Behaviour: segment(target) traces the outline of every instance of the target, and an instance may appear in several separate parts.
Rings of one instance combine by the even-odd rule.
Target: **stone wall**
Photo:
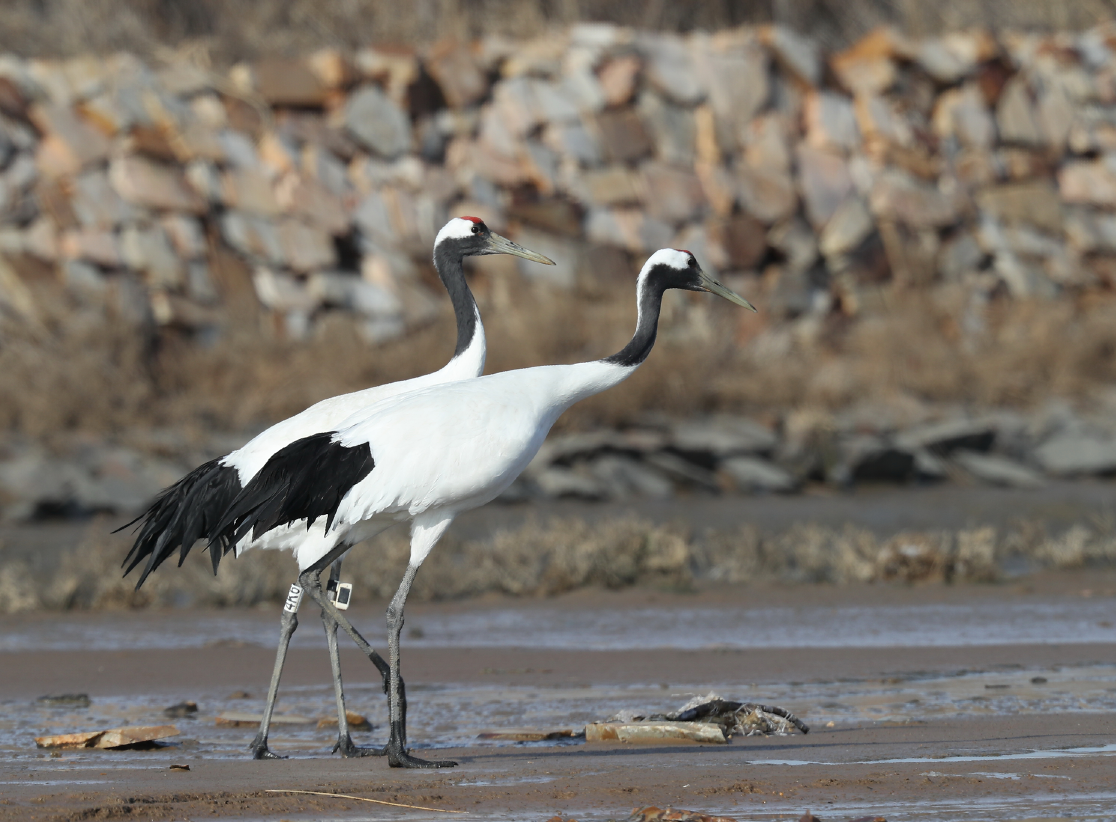
[[[0,56],[0,326],[43,313],[37,283],[55,282],[111,319],[204,332],[220,329],[226,306],[259,305],[290,335],[301,336],[332,311],[353,314],[371,341],[395,338],[435,314],[442,298],[422,275],[436,231],[450,215],[473,214],[560,263],[552,269],[523,265],[523,274],[574,290],[603,271],[629,272],[659,246],[686,247],[777,319],[872,313],[880,282],[964,290],[975,307],[994,299],[1045,299],[1111,287],[1116,269],[1116,85],[1116,27],[1049,36],[973,31],[914,41],[882,28],[842,53],[828,54],[787,28],[767,26],[679,36],[584,23],[533,41],[443,42],[420,50],[376,48],[258,61],[219,74],[191,61],[148,66],[130,54],[56,62]]]

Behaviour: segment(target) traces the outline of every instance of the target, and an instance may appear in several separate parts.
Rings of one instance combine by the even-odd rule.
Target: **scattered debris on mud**
[[[751,736],[790,735],[796,729],[804,734],[809,733],[809,727],[790,712],[778,707],[726,700],[714,693],[692,699],[676,711],[665,714],[642,715],[630,710],[620,712],[606,722],[587,725],[585,730],[586,740],[592,742],[615,740],[630,742],[655,741],[666,739],[679,739],[708,743],[725,743],[735,735]]]
[[[160,726],[141,726],[120,728],[98,731],[43,736],[34,739],[39,748],[52,748],[73,749],[84,748],[146,750],[161,747],[157,741],[180,734],[174,725],[162,725]]]
[[[191,700],[187,700],[165,708],[163,712],[164,716],[174,719],[181,718],[194,718],[198,711],[198,706],[196,702]]]
[[[78,693],[76,694],[44,695],[36,699],[36,704],[40,706],[49,707],[84,708],[89,707],[92,703],[90,697],[84,693]]]

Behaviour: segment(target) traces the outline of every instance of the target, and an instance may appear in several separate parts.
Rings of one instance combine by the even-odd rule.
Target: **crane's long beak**
[[[507,239],[495,233],[490,233],[487,245],[481,255],[506,254],[520,257],[531,261],[548,265],[555,265],[554,261],[540,254],[530,251]]]
[[[699,271],[702,288],[708,292],[713,293],[726,299],[733,303],[749,309],[754,312],[758,310],[752,304],[731,290],[703,271]]]

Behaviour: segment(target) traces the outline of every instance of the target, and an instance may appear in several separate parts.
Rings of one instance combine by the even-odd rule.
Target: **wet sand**
[[[618,592],[585,591],[546,601],[491,600],[413,606],[404,638],[404,669],[411,701],[411,741],[424,757],[457,759],[459,768],[431,772],[391,771],[381,759],[344,760],[328,754],[334,733],[313,725],[276,727],[272,747],[292,759],[254,763],[240,753],[255,732],[252,727],[216,728],[213,719],[220,710],[259,711],[272,662],[276,614],[269,610],[40,615],[0,617],[0,636],[40,638],[40,645],[0,653],[0,819],[445,819],[445,814],[264,790],[316,790],[469,813],[461,819],[545,820],[558,811],[582,820],[624,819],[634,805],[669,805],[742,819],[796,818],[809,808],[825,820],[871,814],[897,820],[1067,818],[1112,819],[1116,806],[1116,640],[1096,641],[1116,621],[1116,573],[1047,574],[996,586],[778,586],[710,589],[687,595],[641,589]],[[795,712],[813,727],[809,736],[735,738],[729,745],[485,743],[475,740],[476,729],[575,726],[626,707],[669,708],[712,688],[727,697],[778,704]],[[743,608],[738,632],[748,634],[748,620],[782,608],[788,632],[814,626],[825,647],[780,647],[768,630],[753,646],[696,633],[691,647],[623,647],[659,635],[634,629],[605,650],[579,650],[555,641],[539,626],[564,613],[637,623],[647,608],[701,625],[712,613]],[[973,613],[1009,612],[1032,641],[1018,643],[997,634],[988,644],[926,632],[897,645],[831,641],[842,630],[828,623],[852,606],[889,621],[899,608],[954,626]],[[148,752],[51,752],[35,749],[30,737],[45,732],[164,722],[161,707],[186,698],[199,701],[199,718],[174,720],[182,733],[170,747]],[[305,607],[280,694],[279,712],[328,717],[334,708],[317,614]],[[137,621],[152,627],[210,625],[196,646],[129,649],[125,633],[113,648],[76,648],[61,639],[79,625],[108,637]],[[351,707],[370,716],[376,730],[354,735],[359,743],[382,742],[385,711],[368,663],[347,648],[342,658]],[[441,624],[519,613],[523,630],[507,629],[485,647],[437,643]],[[34,707],[36,696],[66,692],[88,692],[94,704],[77,712]],[[1053,607],[1080,620],[1083,643],[1062,628],[1043,638],[1043,614]],[[260,639],[226,638],[211,626],[215,612],[225,623],[260,627]],[[383,619],[378,605],[349,612],[374,637]],[[189,772],[168,770],[173,763],[189,764]]]

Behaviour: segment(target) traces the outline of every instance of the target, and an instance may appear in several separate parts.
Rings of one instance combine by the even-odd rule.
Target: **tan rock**
[[[595,119],[596,125],[600,135],[602,147],[607,158],[617,162],[630,162],[647,156],[653,149],[653,144],[642,122],[636,113],[630,109],[603,110]]]
[[[143,726],[119,728],[102,731],[43,736],[35,739],[37,746],[41,748],[88,748],[111,749],[168,738],[179,734],[178,729],[172,725],[162,726]]]
[[[1059,188],[1063,202],[1110,206],[1116,206],[1116,161],[1103,158],[1092,161],[1074,161],[1066,163],[1058,173]]]
[[[318,269],[333,267],[337,264],[336,249],[329,234],[317,228],[307,225],[296,219],[285,219],[280,222],[278,229],[284,257],[289,267],[296,272],[308,272]]]
[[[1004,223],[1026,223],[1059,235],[1063,229],[1063,218],[1061,202],[1054,186],[1047,179],[994,186],[979,191],[975,197],[978,208]]]
[[[591,204],[599,206],[609,206],[638,203],[643,200],[644,192],[643,181],[639,175],[623,165],[612,165],[597,171],[588,171],[581,178]]]
[[[739,165],[736,170],[739,200],[745,211],[765,223],[774,223],[791,215],[797,210],[798,199],[793,182],[788,172],[777,168],[767,168]]]
[[[804,116],[807,133],[807,140],[811,145],[821,148],[834,148],[845,151],[851,151],[859,145],[860,137],[853,105],[851,99],[829,92],[810,91],[805,97],[804,106]]]
[[[1026,81],[1019,74],[1006,83],[1001,93],[996,109],[996,120],[1002,141],[1026,145],[1041,145],[1044,141],[1035,113]]]
[[[865,94],[857,97],[853,104],[859,130],[866,140],[885,145],[910,146],[914,141],[912,127],[904,116],[898,111],[890,100],[877,96]]]
[[[646,194],[646,207],[650,216],[667,223],[680,223],[689,221],[697,217],[705,205],[704,192],[700,182],[693,172],[658,162],[650,162],[641,167]]]
[[[716,725],[691,722],[644,721],[627,723],[594,723],[585,726],[586,743],[595,743],[613,741],[636,743],[661,743],[665,740],[682,740],[703,743],[724,744],[726,740],[720,727]]]
[[[739,134],[765,106],[771,93],[768,71],[769,57],[763,48],[752,38],[740,43],[720,44],[715,39],[709,48],[698,48],[694,56],[697,71],[708,94],[708,104],[714,113],[719,144],[726,150],[735,150]]]
[[[959,204],[952,198],[948,197],[937,188],[926,184],[909,174],[893,169],[889,169],[880,174],[873,186],[869,200],[872,213],[878,218],[896,220],[913,228],[938,228],[954,224],[960,216]]]
[[[108,156],[111,146],[109,139],[102,132],[78,115],[75,110],[67,106],[41,105],[30,108],[29,116],[35,125],[54,146],[53,150],[64,158],[67,167],[79,168],[104,159]],[[49,168],[43,168],[44,173],[51,177]]]
[[[996,138],[995,122],[988,110],[983,96],[978,86],[972,82],[960,88],[949,90],[940,95],[934,110],[932,121],[935,132],[943,137],[955,137],[962,145],[985,150],[991,147]]]
[[[606,102],[611,106],[621,106],[631,100],[642,65],[641,61],[636,55],[626,54],[606,61],[599,70],[598,77]]]
[[[874,230],[874,222],[863,200],[854,195],[848,197],[841,203],[820,234],[818,244],[820,252],[828,258],[847,254],[857,248]]]
[[[306,65],[324,87],[330,91],[340,89],[349,85],[355,80],[356,69],[343,52],[335,48],[323,48],[312,53],[306,60]]]
[[[115,236],[111,231],[94,228],[71,229],[61,235],[60,250],[63,257],[71,259],[83,259],[111,269],[121,265],[121,256]]]
[[[777,113],[770,113],[756,118],[741,131],[741,139],[745,149],[744,157],[748,165],[758,169],[789,171],[791,166],[791,154],[790,149],[793,144],[792,127],[787,118]]]
[[[230,208],[268,216],[277,216],[282,212],[275,195],[271,181],[263,172],[253,168],[230,168],[221,175],[221,201]]]
[[[1039,97],[1037,112],[1038,124],[1047,144],[1060,154],[1065,148],[1073,122],[1080,106],[1071,101],[1061,89],[1055,86],[1043,90]]]
[[[747,214],[734,214],[727,220],[711,222],[710,227],[711,237],[724,251],[726,259],[723,265],[727,268],[737,270],[755,268],[765,256],[767,249],[766,228],[760,221]]]
[[[351,222],[342,200],[317,181],[294,171],[283,176],[276,185],[275,190],[276,201],[285,213],[299,217],[306,222],[321,229],[334,236],[339,236],[348,232]]]
[[[879,27],[868,34],[850,48],[830,58],[830,65],[835,75],[844,88],[854,94],[878,95],[889,89],[896,79],[896,59],[908,59],[914,47],[894,30],[888,27]]]
[[[405,47],[380,46],[360,50],[355,56],[355,63],[357,70],[361,76],[384,87],[389,97],[399,106],[404,106],[407,101],[407,91],[420,75],[420,66],[418,58],[412,49]]]
[[[970,75],[978,65],[995,57],[999,50],[998,44],[990,34],[981,30],[954,32],[936,38],[927,38],[921,41],[916,48],[914,56],[919,65],[936,80],[945,84],[955,83]]]
[[[169,214],[161,218],[160,224],[170,241],[177,255],[184,259],[190,260],[199,259],[205,256],[208,249],[206,237],[199,221],[192,217],[180,214]]]
[[[488,81],[473,50],[466,45],[453,40],[445,40],[435,45],[427,56],[425,64],[427,70],[438,84],[448,104],[454,108],[464,108],[482,99],[488,93]]]
[[[706,200],[710,203],[713,212],[723,217],[732,213],[738,199],[738,192],[739,184],[735,176],[730,170],[719,164],[698,161],[695,165],[695,172],[702,185]]]
[[[837,154],[802,144],[796,150],[799,175],[799,182],[807,217],[816,230],[821,230],[854,186],[846,161]]]
[[[161,164],[137,155],[117,157],[109,165],[109,181],[121,198],[130,203],[159,210],[185,211],[190,213],[201,214],[207,210],[205,203],[187,184],[181,173],[175,168]]]
[[[647,253],[669,245],[673,237],[673,232],[670,226],[635,209],[591,209],[586,218],[586,233],[588,241],[605,245],[615,245],[625,248],[634,253]]]

